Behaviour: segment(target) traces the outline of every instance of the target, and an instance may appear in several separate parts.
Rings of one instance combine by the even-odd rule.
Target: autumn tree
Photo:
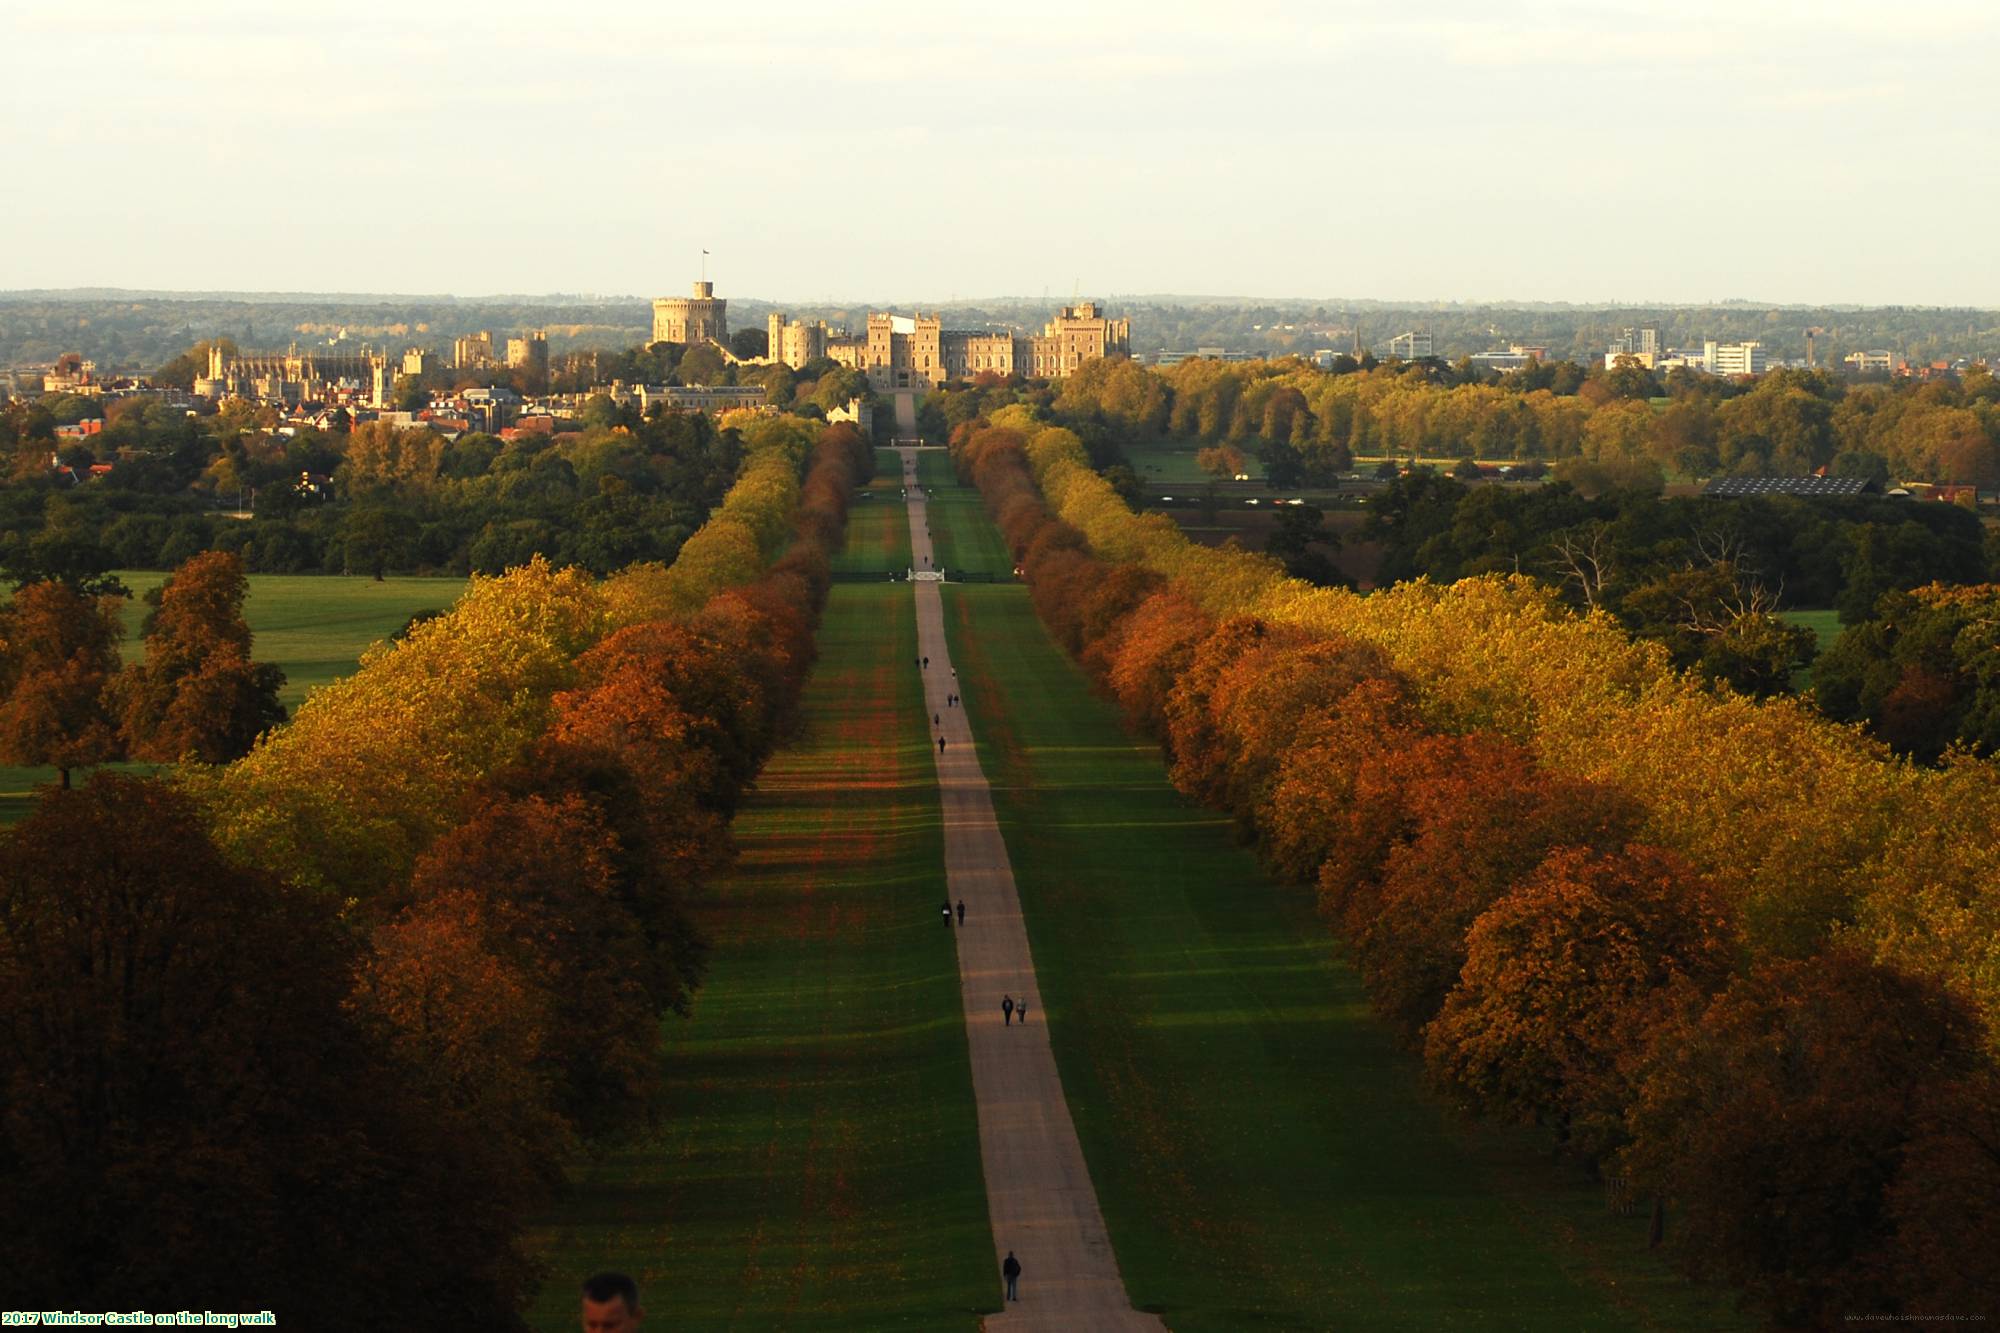
[[[407,1328],[515,1330],[535,1273],[517,1246],[525,1189],[483,1170],[491,1162],[464,1133],[451,1133],[344,1005],[355,954],[333,901],[291,892],[219,855],[190,800],[161,783],[102,772],[80,790],[52,792],[0,845],[0,1202],[10,1220],[0,1236],[12,1297],[27,1304],[73,1303],[79,1291],[108,1308],[266,1308],[307,1312],[330,1327],[369,1327],[388,1303]],[[191,1208],[199,1199],[227,1199],[227,1206]]]
[[[1472,924],[1461,977],[1426,1034],[1426,1063],[1443,1082],[1485,1109],[1556,1125],[1566,1133],[1582,1118],[1590,1139],[1612,1133],[1627,1100],[1616,1080],[1617,1067],[1650,1017],[1649,1000],[1684,984],[1707,988],[1718,982],[1732,961],[1733,924],[1721,893],[1677,856],[1637,843],[1616,852],[1560,847]]]
[[[1188,665],[1198,644],[1212,631],[1213,621],[1184,592],[1168,589],[1150,595],[1128,617],[1109,669],[1108,681],[1130,723],[1149,736],[1164,737],[1166,704],[1174,684]]]
[[[1540,772],[1525,750],[1499,743],[1462,749],[1463,760],[1435,780],[1405,787],[1416,834],[1391,850],[1385,862],[1372,916],[1351,922],[1350,942],[1368,985],[1372,1005],[1407,1038],[1416,1038],[1443,1006],[1466,964],[1468,935],[1477,919],[1537,869],[1551,851],[1562,845],[1608,852],[1623,846],[1637,831],[1642,813],[1632,801],[1602,785]]]
[[[2000,1071],[1987,1061],[1965,1076],[1918,1088],[1911,1135],[1889,1203],[1894,1235],[1888,1269],[1903,1309],[1910,1311],[1947,1311],[2000,1317]]]
[[[15,765],[57,767],[62,787],[70,787],[72,769],[102,763],[120,756],[119,738],[108,690],[119,668],[118,641],[122,634],[118,598],[92,596],[57,580],[24,585],[0,614],[0,759]]]
[[[1373,678],[1357,684],[1326,715],[1308,720],[1280,757],[1269,794],[1257,817],[1265,863],[1284,881],[1305,884],[1317,883],[1337,838],[1344,836],[1358,769],[1372,757],[1415,741],[1422,733],[1416,711],[1403,683],[1395,678]]]
[[[597,1133],[643,1112],[656,1092],[658,1021],[676,993],[677,980],[648,946],[643,929],[618,889],[616,839],[583,795],[486,798],[419,858],[409,891],[415,904],[436,904],[432,912],[467,915],[476,925],[479,946],[507,964],[513,975],[533,982],[536,1003],[547,1014],[544,1069],[556,1109],[586,1133]]]
[[[146,637],[146,661],[121,673],[117,691],[124,736],[132,756],[166,762],[189,758],[208,763],[226,762],[247,753],[259,735],[284,721],[286,713],[277,696],[286,676],[277,666],[250,661],[251,634],[241,612],[248,587],[239,557],[227,552],[208,552],[186,561],[158,590],[157,609]]]
[[[1918,1127],[1914,1118],[1919,1091],[1965,1077],[1978,1066],[1978,1028],[1962,1006],[1936,986],[1842,949],[1815,958],[1765,961],[1710,1002],[1661,1015],[1638,1073],[1637,1094],[1626,1119],[1633,1141],[1622,1157],[1636,1184],[1660,1190],[1680,1217],[1668,1240],[1685,1268],[1740,1284],[1787,1326],[1824,1326],[1851,1312],[1896,1312],[1897,1290],[1887,1264],[1897,1202],[1891,1193]]]
[[[1229,480],[1243,472],[1246,462],[1240,450],[1230,446],[1219,446],[1199,450],[1196,455],[1196,465],[1201,471],[1218,480]]]
[[[375,1026],[392,1062],[454,1135],[485,1157],[481,1170],[490,1180],[514,1182],[530,1194],[559,1185],[563,1164],[575,1142],[572,1124],[555,1109],[551,1050],[552,1000],[534,968],[495,942],[493,909],[477,895],[460,889],[418,903],[372,932],[369,948],[359,965],[349,1008]]]

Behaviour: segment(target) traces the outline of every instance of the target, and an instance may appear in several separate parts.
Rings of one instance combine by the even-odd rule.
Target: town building
[[[1388,345],[1389,357],[1410,361],[1433,357],[1433,337],[1427,332],[1409,331],[1391,338]]]
[[[754,409],[766,406],[769,391],[762,385],[730,386],[657,386],[640,384],[631,387],[627,400],[638,402],[642,415],[658,405],[673,410],[688,410],[712,413],[738,409]],[[620,397],[614,394],[614,402]]]
[[[420,377],[430,374],[439,368],[435,353],[427,349],[411,348],[403,353],[401,375]]]
[[[1894,374],[1900,367],[1902,359],[1892,351],[1881,349],[1848,353],[1842,361],[1853,374]]]
[[[1519,370],[1534,362],[1545,360],[1548,348],[1544,345],[1527,345],[1514,343],[1505,352],[1494,351],[1473,354],[1468,358],[1475,368],[1504,372]]]
[[[42,377],[40,387],[44,394],[74,394],[97,397],[103,390],[97,378],[95,362],[84,359],[79,352],[62,354]]]
[[[1604,365],[1606,369],[1614,369],[1620,357],[1630,356],[1643,368],[1650,371],[1659,368],[1662,350],[1656,328],[1628,328],[1618,337],[1611,341],[1605,354]]]
[[[302,351],[295,342],[284,352],[228,353],[218,345],[210,346],[207,374],[194,382],[196,395],[215,399],[234,397],[295,405],[303,403],[367,403],[375,407],[387,406],[400,364],[371,349],[314,349]]]
[[[1719,376],[1762,375],[1768,367],[1767,353],[1760,342],[1753,340],[1730,344],[1720,344],[1712,340],[1703,342],[1703,364],[1708,373]]]

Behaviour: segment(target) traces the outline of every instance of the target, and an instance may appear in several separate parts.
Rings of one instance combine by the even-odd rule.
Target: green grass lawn
[[[899,579],[911,561],[906,504],[902,498],[900,457],[891,449],[876,449],[876,473],[850,505],[845,547],[833,560],[831,568],[840,573],[896,573]]]
[[[286,671],[287,683],[280,696],[288,710],[295,710],[310,690],[352,672],[367,646],[396,632],[416,610],[448,608],[465,588],[464,579],[401,577],[382,580],[328,575],[252,575],[244,608],[256,660],[274,662]],[[57,779],[55,770],[46,768],[0,768],[0,824],[12,823],[26,814],[35,786]],[[120,571],[118,577],[134,593],[123,609],[127,635],[121,648],[127,662],[143,658],[140,626],[147,611],[142,597],[167,577],[157,571]],[[151,771],[152,765],[118,766]]]
[[[919,480],[934,492],[927,505],[934,549],[941,568],[950,575],[971,573],[1011,578],[1014,563],[997,529],[986,515],[982,501],[975,490],[959,485],[949,456],[942,451],[919,453]]]
[[[1818,652],[1823,654],[1830,648],[1843,631],[1837,611],[1828,609],[1781,611],[1780,618],[1791,624],[1806,626],[1816,634]],[[1813,666],[1808,665],[1794,674],[1793,686],[1801,691],[1810,687],[1813,676]]]
[[[1827,609],[1817,610],[1801,610],[1781,612],[1780,617],[1789,623],[1806,626],[1812,629],[1817,637],[1819,650],[1823,652],[1831,646],[1843,630],[1838,611]]]
[[[806,694],[807,736],[772,759],[734,829],[743,854],[739,871],[702,895],[695,913],[715,948],[691,1018],[667,1021],[669,1101],[658,1131],[608,1149],[578,1173],[573,1197],[534,1235],[552,1270],[531,1322],[550,1333],[577,1327],[576,1282],[599,1267],[624,1268],[640,1282],[647,1310],[663,1328],[968,1329],[999,1307],[953,941],[937,920],[945,889],[940,815],[917,672],[913,606],[908,585],[836,584],[819,637],[821,657]]]
[[[1199,468],[1195,460],[1199,450],[1213,447],[1196,440],[1171,439],[1125,446],[1125,454],[1142,480],[1150,485],[1192,486],[1216,479]],[[1244,458],[1243,470],[1252,480],[1261,480],[1264,475],[1261,462],[1256,458],[1254,443],[1236,446]]]
[[[1168,786],[1156,749],[1135,740],[1040,628],[1021,586],[946,588],[952,649],[1022,896],[1048,1022],[1069,1101],[1131,1297],[1182,1333],[1252,1327],[1666,1329],[1743,1327],[1725,1294],[1693,1288],[1644,1251],[1645,1217],[1609,1217],[1600,1192],[1554,1164],[1536,1135],[1467,1126],[1423,1090],[1418,1062],[1395,1046],[1369,1012],[1361,986],[1300,893],[1274,887],[1230,837],[1226,819],[1187,803]]]

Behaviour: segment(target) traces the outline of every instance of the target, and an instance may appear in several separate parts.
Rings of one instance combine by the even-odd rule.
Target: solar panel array
[[[1853,496],[1863,494],[1869,484],[1867,478],[1806,476],[1802,477],[1724,477],[1711,480],[1704,489],[1704,495],[1715,496],[1789,495],[1822,497],[1833,496]]]

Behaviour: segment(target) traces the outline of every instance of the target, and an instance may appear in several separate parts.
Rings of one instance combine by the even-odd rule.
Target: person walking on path
[[[940,715],[934,712],[933,718],[934,726],[938,726],[941,725],[941,719]]]
[[[1003,1025],[1011,1026],[1012,1019],[1015,1003],[1011,996],[1003,995],[1002,1007],[1003,1011]]]
[[[965,916],[965,905],[962,899],[957,904],[957,913],[959,925],[963,927]]]
[[[941,910],[944,922],[949,927],[952,922],[952,909],[948,900],[943,906]]]
[[[928,669],[928,659],[927,655],[921,658],[921,665],[923,669]]]
[[[1025,997],[1016,1004],[1016,1015],[1025,1026],[1028,1003]]]
[[[946,738],[940,736],[937,741],[938,750],[941,756],[946,747]]]
[[[1022,1267],[1012,1251],[1009,1251],[1002,1268],[1006,1283],[1006,1300],[1018,1301],[1017,1283],[1022,1271]]]

